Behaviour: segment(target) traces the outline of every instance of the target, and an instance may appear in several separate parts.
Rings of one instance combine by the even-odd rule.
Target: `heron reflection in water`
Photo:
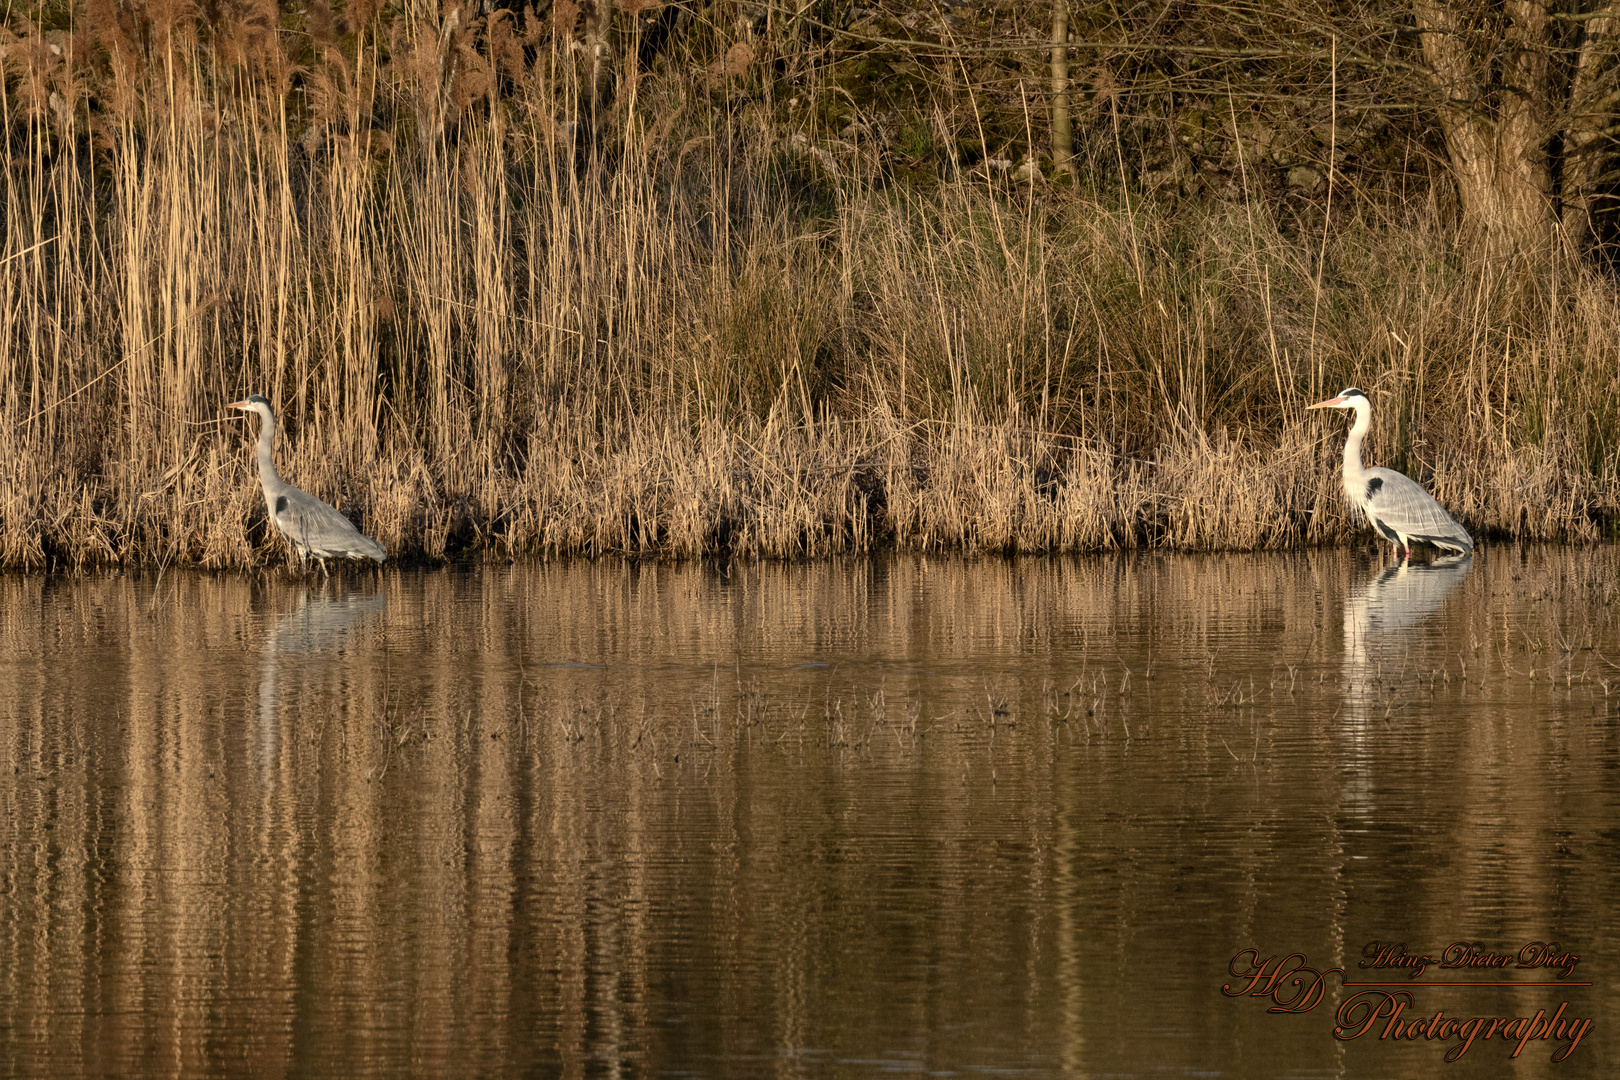
[[[360,532],[344,515],[322,500],[284,481],[277,472],[273,463],[272,446],[277,429],[277,421],[269,400],[255,393],[226,407],[256,413],[261,417],[261,429],[256,449],[257,464],[262,491],[270,518],[303,561],[313,557],[319,560],[324,575],[327,558],[363,558],[382,563],[387,555],[383,546]]]
[[[332,664],[345,662],[342,648],[374,616],[386,609],[386,597],[381,594],[357,594],[328,597],[324,591],[312,596],[308,589],[300,589],[293,612],[276,617],[265,642],[260,672],[257,757],[260,766],[267,769],[279,757],[279,727],[276,716],[278,702],[299,697],[308,676],[327,672]],[[289,672],[283,672],[283,661],[291,661]],[[295,686],[284,686],[288,676],[292,676]]]
[[[1377,705],[1380,716],[1385,710],[1379,699],[1379,691],[1388,689],[1384,676],[1395,674],[1386,662],[1403,663],[1408,652],[1431,634],[1425,633],[1425,624],[1469,573],[1474,562],[1469,554],[1423,562],[1403,561],[1389,565],[1347,598],[1343,616],[1343,659],[1346,689],[1351,706]]]
[[[1346,809],[1363,814],[1375,814],[1376,771],[1372,759],[1386,724],[1403,717],[1425,674],[1421,659],[1426,645],[1443,639],[1446,621],[1437,617],[1447,598],[1472,570],[1472,557],[1466,554],[1427,561],[1403,561],[1391,564],[1350,594],[1344,605],[1342,659],[1344,706],[1337,725],[1338,736],[1344,740]]]

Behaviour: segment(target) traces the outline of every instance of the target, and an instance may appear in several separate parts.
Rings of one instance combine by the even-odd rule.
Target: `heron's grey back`
[[[1387,468],[1375,467],[1366,470],[1369,490],[1367,494],[1369,516],[1373,517],[1413,540],[1464,551],[1472,550],[1472,538],[1423,487],[1403,474]]]
[[[386,551],[380,544],[359,532],[347,518],[329,504],[291,485],[285,485],[274,496],[274,513],[276,524],[293,545],[306,554],[320,558],[337,557],[369,558],[381,563],[386,557]]]

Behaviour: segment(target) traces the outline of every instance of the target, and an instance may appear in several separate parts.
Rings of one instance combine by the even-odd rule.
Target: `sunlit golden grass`
[[[1158,206],[964,172],[924,191],[890,183],[869,147],[804,129],[743,68],[621,76],[608,103],[573,39],[501,19],[440,25],[360,12],[339,40],[278,46],[273,17],[248,14],[216,40],[151,11],[142,36],[103,23],[7,34],[4,118],[12,155],[5,175],[0,312],[7,378],[0,400],[0,566],[30,567],[137,561],[236,566],[280,558],[255,489],[246,425],[222,406],[250,391],[271,397],[286,424],[276,455],[284,477],[342,508],[395,556],[436,558],[471,548],[506,554],[813,555],[880,547],[1030,552],[1144,546],[1250,549],[1359,536],[1337,492],[1338,418],[1303,414],[1303,406],[1354,382],[1375,398],[1371,460],[1413,472],[1477,534],[1536,538],[1600,536],[1616,518],[1620,422],[1619,304],[1610,282],[1572,265],[1535,279],[1468,260],[1431,206],[1349,212],[1327,237],[1283,229],[1264,201]]]

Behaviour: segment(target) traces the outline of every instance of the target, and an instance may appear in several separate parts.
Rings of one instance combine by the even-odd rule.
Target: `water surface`
[[[1492,548],[1464,563],[1387,567],[1356,553],[995,560],[901,558],[793,565],[640,565],[576,562],[320,578],[177,575],[0,577],[0,1072],[22,1076],[867,1076],[883,1074],[1066,1076],[1602,1076],[1616,1046],[1605,1005],[1615,997],[1620,666],[1616,551]],[[1455,1066],[1443,1060],[1462,1040],[1334,1039],[1335,1008],[1361,990],[1327,977],[1323,1002],[1303,1014],[1268,1014],[1276,999],[1223,994],[1235,956],[1250,948],[1364,981],[1515,983],[1510,986],[1405,985],[1413,1016],[1534,1018],[1538,1010],[1595,1021],[1566,1061],[1550,1060],[1566,1040],[1476,1040]],[[1502,955],[1542,941],[1581,958],[1567,978],[1544,969],[1356,969],[1372,941],[1433,955],[1461,940]]]

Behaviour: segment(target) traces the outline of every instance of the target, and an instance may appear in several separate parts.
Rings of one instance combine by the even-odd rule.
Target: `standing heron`
[[[1396,471],[1382,467],[1362,468],[1360,446],[1370,426],[1370,403],[1364,391],[1350,386],[1334,397],[1307,407],[1354,409],[1357,416],[1348,436],[1343,455],[1343,484],[1351,504],[1361,509],[1376,532],[1395,546],[1395,554],[1410,557],[1412,543],[1418,542],[1461,555],[1471,552],[1474,543],[1469,535],[1419,483]]]
[[[270,403],[264,396],[254,394],[227,407],[259,414],[262,422],[256,450],[260,483],[270,517],[302,559],[318,558],[325,573],[327,558],[370,558],[381,564],[387,555],[383,546],[359,532],[349,520],[329,504],[282,480],[273,465],[272,446],[278,423]]]

